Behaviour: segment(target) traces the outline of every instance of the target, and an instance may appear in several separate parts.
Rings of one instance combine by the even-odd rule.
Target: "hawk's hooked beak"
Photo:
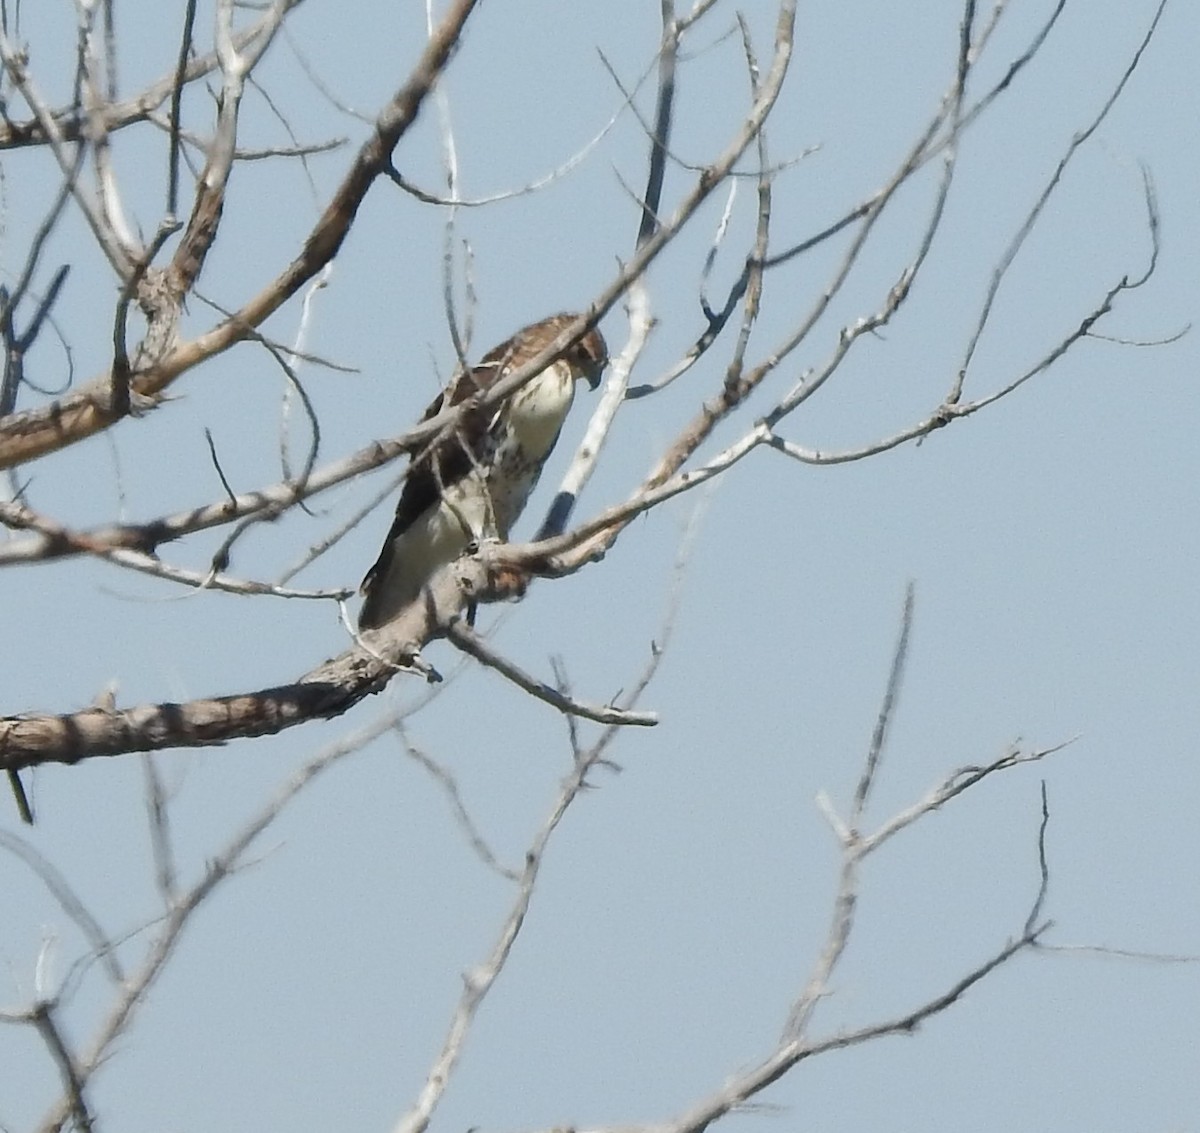
[[[601,334],[598,329],[594,328],[588,332],[577,346],[576,363],[593,392],[599,387],[603,374],[609,362],[607,347]]]

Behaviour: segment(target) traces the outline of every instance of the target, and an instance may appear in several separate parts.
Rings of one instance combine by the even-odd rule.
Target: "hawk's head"
[[[605,340],[597,328],[592,328],[565,356],[576,371],[576,377],[585,378],[593,391],[598,387],[603,372],[609,361]]]
[[[563,312],[544,319],[521,330],[506,343],[485,355],[480,367],[492,367],[491,373],[501,376],[531,360],[555,339],[583,317],[579,314]],[[560,357],[569,368],[571,376],[574,380],[584,379],[594,391],[609,361],[605,340],[597,328],[592,328]]]

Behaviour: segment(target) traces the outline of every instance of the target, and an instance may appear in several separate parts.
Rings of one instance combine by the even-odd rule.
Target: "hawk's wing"
[[[503,406],[494,405],[466,411],[453,432],[432,442],[413,456],[406,475],[393,522],[379,557],[363,579],[359,592],[366,594],[374,580],[386,575],[391,564],[396,540],[442,497],[443,492],[486,458],[486,444],[489,431]],[[462,373],[437,396],[421,417],[421,423],[489,388],[506,369],[505,355],[511,355],[511,340],[488,354],[479,365]]]

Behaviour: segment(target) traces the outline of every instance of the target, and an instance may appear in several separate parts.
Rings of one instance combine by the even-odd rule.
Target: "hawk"
[[[378,559],[360,587],[366,598],[357,623],[362,631],[382,626],[416,598],[435,570],[459,557],[471,543],[490,536],[505,540],[523,508],[556,441],[573,400],[576,382],[583,378],[594,391],[608,360],[606,344],[598,330],[592,329],[562,356],[498,404],[468,410],[451,431],[412,456],[392,525]],[[535,357],[581,316],[563,312],[528,326],[486,354],[478,366],[460,373],[426,410],[422,422],[488,388]]]

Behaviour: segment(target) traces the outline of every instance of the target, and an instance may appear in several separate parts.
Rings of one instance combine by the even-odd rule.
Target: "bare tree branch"
[[[531,676],[508,659],[503,657],[490,646],[487,641],[462,621],[455,621],[447,627],[446,636],[454,645],[486,666],[500,673],[524,691],[566,714],[606,724],[651,726],[658,723],[657,714],[650,712],[631,712],[612,707],[584,703],[564,695],[558,690]]]
[[[324,772],[395,726],[396,718],[389,714],[368,726],[350,733],[311,756],[280,789],[214,854],[209,857],[199,877],[171,900],[165,916],[155,924],[153,935],[138,966],[122,984],[118,994],[99,1023],[86,1048],[72,1059],[72,1084],[77,1090],[68,1091],[44,1118],[39,1128],[44,1133],[58,1133],[77,1110],[73,1094],[85,1089],[93,1074],[108,1060],[118,1039],[125,1033],[174,954],[186,929],[193,923],[197,912],[220,886],[243,865],[248,850],[289,804]]]
[[[242,340],[337,255],[366,194],[387,163],[392,150],[411,125],[436,80],[449,61],[464,26],[479,0],[454,0],[407,81],[378,116],[372,137],[363,145],[346,177],[307,239],[299,256],[272,282],[238,312],[198,339],[177,345],[139,371],[131,382],[132,393],[150,400],[160,395],[179,375]],[[70,396],[45,407],[12,415],[0,423],[0,468],[25,462],[93,435],[120,418],[106,402],[110,376],[101,376]],[[200,194],[188,229],[194,234],[183,242],[195,252],[208,248],[204,230],[216,221],[217,194]],[[177,296],[185,293],[200,267],[194,254],[174,263],[168,289]],[[225,55],[236,52],[232,38],[226,38]]]
[[[415,745],[401,721],[396,728],[407,755],[427,771],[448,797],[456,820],[465,833],[469,844],[476,855],[486,866],[508,881],[520,882],[520,875],[518,871],[502,865],[481,833],[466,807],[454,776],[443,766]]]
[[[91,1133],[93,1122],[89,1107],[84,1097],[84,1076],[67,1045],[57,1021],[53,1005],[47,1002],[39,1002],[33,1010],[33,1022],[57,1065],[64,1085],[64,1092],[68,1102],[70,1115],[77,1127],[87,1133]]]
[[[131,99],[110,102],[103,110],[103,129],[109,134],[147,119],[152,112],[173,96],[180,79],[177,66]],[[47,133],[41,120],[35,117],[27,121],[0,120],[0,150],[48,145],[52,134]],[[65,142],[77,142],[83,140],[87,124],[79,106],[73,105],[49,111],[49,116],[59,137]],[[190,84],[212,73],[219,66],[216,51],[192,57],[187,63],[182,74],[183,85]],[[270,17],[270,12],[234,34],[234,45],[239,50],[259,36],[262,28]]]
[[[548,846],[567,811],[588,784],[588,775],[604,761],[604,754],[623,726],[610,721],[587,751],[578,749],[574,730],[575,716],[567,715],[573,749],[572,770],[562,782],[556,800],[526,852],[524,869],[517,879],[517,892],[487,959],[463,977],[464,987],[451,1018],[447,1035],[412,1106],[394,1127],[396,1133],[424,1133],[452,1080],[480,1006],[505,969],[528,912]],[[679,577],[691,545],[694,523],[686,531],[677,557],[675,576],[659,636],[664,644],[670,638],[678,608]],[[629,693],[622,698],[622,710],[628,714],[639,701],[658,670],[664,650],[656,646],[647,665]]]
[[[24,862],[40,881],[88,942],[94,956],[101,964],[113,985],[120,985],[124,979],[124,973],[117,957],[113,942],[104,931],[97,918],[89,909],[59,870],[34,847],[24,839],[5,831],[0,831],[0,847]]]
[[[71,764],[97,756],[219,744],[234,738],[272,734],[309,720],[339,716],[368,694],[381,690],[398,670],[410,664],[422,644],[443,633],[462,611],[469,593],[485,599],[494,595],[482,560],[467,557],[438,573],[425,592],[424,601],[414,603],[383,630],[365,636],[362,643],[288,684],[244,694],[123,709],[92,707],[70,714],[42,716],[28,715],[0,718],[0,766],[9,771],[50,762]]]

